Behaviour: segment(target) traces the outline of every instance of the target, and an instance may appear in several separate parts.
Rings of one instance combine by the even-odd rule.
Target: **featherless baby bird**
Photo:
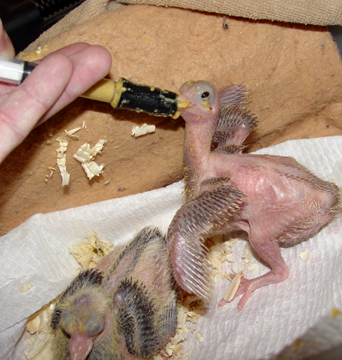
[[[332,220],[340,208],[339,188],[332,183],[321,180],[291,157],[249,154],[242,153],[244,140],[256,126],[256,118],[243,108],[247,95],[244,87],[232,85],[217,91],[207,82],[190,82],[181,85],[180,98],[191,103],[182,113],[185,123],[184,168],[186,203],[178,210],[168,230],[167,241],[171,254],[171,261],[175,280],[183,289],[205,299],[210,297],[212,284],[209,275],[210,265],[206,259],[207,249],[204,244],[205,238],[217,234],[224,234],[233,230],[241,229],[247,233],[252,247],[271,270],[262,276],[249,280],[242,278],[242,282],[235,296],[243,295],[237,306],[241,312],[253,291],[266,285],[281,282],[289,276],[289,270],[281,254],[279,245],[293,245],[311,237]]]
[[[141,230],[126,247],[119,247],[102,259],[94,269],[83,271],[74,280],[66,290],[57,304],[52,316],[51,326],[55,333],[53,344],[54,360],[70,360],[146,359],[151,357],[165,346],[176,331],[176,297],[171,274],[169,257],[164,238],[158,228],[148,227]]]

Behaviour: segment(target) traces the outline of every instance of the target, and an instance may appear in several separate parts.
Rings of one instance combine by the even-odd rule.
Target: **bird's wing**
[[[238,153],[242,151],[244,141],[252,130],[256,127],[257,121],[255,116],[254,116],[244,109],[236,106],[222,108],[221,111],[220,116],[212,141],[212,150],[217,152],[226,153]]]
[[[121,254],[118,262],[107,280],[105,287],[108,292],[113,291],[113,304],[118,324],[118,330],[124,336],[127,349],[130,354],[139,358],[149,358],[166,344],[175,331],[177,322],[176,307],[176,299],[170,266],[170,262],[165,240],[159,229],[155,227],[147,227],[140,231],[137,235]],[[121,279],[117,276],[119,272]]]
[[[221,108],[237,106],[244,106],[248,100],[249,93],[246,87],[242,85],[230,85],[220,89],[218,94],[219,98],[219,104]]]
[[[99,263],[98,268],[100,269],[106,274],[105,287],[109,293],[114,292],[116,288],[120,283],[120,281],[131,274],[135,269],[138,262],[145,250],[153,244],[157,243],[158,244],[165,243],[164,237],[157,227],[150,226],[142,229],[133,239],[119,254],[114,254],[112,259],[110,254]],[[106,271],[102,270],[106,269]]]
[[[141,358],[149,358],[166,344],[175,331],[177,322],[176,311],[176,301],[169,301],[163,304],[156,302],[151,298],[149,290],[144,284],[130,278],[122,281],[114,297],[114,308],[117,315],[119,330],[124,336],[128,352],[132,355]]]
[[[173,273],[176,281],[184,290],[194,293],[204,299],[209,298],[211,290],[211,282],[209,276],[209,272],[210,266],[206,257],[207,253],[207,249],[203,243],[203,236],[208,235],[216,230],[229,224],[233,217],[240,209],[243,202],[244,194],[234,187],[229,185],[225,185],[210,191],[204,192],[195,199],[184,204],[177,212],[168,230],[167,239],[168,246],[171,250],[171,261],[173,268]]]

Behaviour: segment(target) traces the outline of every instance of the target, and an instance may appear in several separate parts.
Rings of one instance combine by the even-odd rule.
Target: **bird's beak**
[[[85,335],[81,335],[76,333],[72,335],[69,344],[69,352],[71,360],[86,360],[87,357],[92,349],[93,345],[93,340],[89,337]]]
[[[171,117],[175,119],[176,119],[181,115],[183,111],[189,107],[193,106],[192,105],[191,101],[188,98],[188,97],[182,94],[179,94],[177,98],[177,109],[176,113]]]

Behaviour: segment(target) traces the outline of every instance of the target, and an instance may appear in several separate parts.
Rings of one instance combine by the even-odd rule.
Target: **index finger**
[[[53,105],[63,92],[71,77],[73,69],[73,65],[69,58],[61,54],[55,54],[48,58],[35,68],[30,76],[26,79],[24,83],[1,97],[0,110],[0,162],[18,145],[20,144],[37,122]]]
[[[81,95],[93,85],[109,73],[112,61],[110,53],[103,46],[93,45],[84,48],[77,52],[73,53],[68,57],[71,61],[73,66],[73,72],[68,84],[58,100],[40,121],[44,121],[53,115]],[[29,78],[25,80],[26,82]]]

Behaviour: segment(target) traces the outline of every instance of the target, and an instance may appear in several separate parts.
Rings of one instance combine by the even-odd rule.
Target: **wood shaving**
[[[100,139],[92,149],[88,143],[83,144],[79,149],[74,156],[75,159],[82,163],[87,162],[94,160],[97,154],[100,153],[103,148],[104,144],[108,141],[106,140],[102,140]]]
[[[82,129],[81,127],[79,127],[69,130],[64,130],[67,136],[69,136],[71,138],[75,139],[79,139],[79,136],[75,135],[76,132]]]
[[[27,359],[32,360],[43,360],[52,359],[52,351],[51,347],[53,336],[52,334],[46,334],[42,333],[39,337],[31,337],[26,340],[26,344],[29,346],[24,352],[25,355]]]
[[[208,245],[209,249],[208,258],[211,262],[212,268],[210,275],[213,280],[217,274],[221,279],[227,279],[231,282],[222,300],[219,302],[218,307],[221,307],[232,301],[241,282],[241,278],[246,274],[254,271],[258,269],[259,265],[255,263],[252,263],[253,255],[250,244],[246,242],[241,258],[241,262],[237,261],[239,260],[234,253],[233,248],[235,244],[240,240],[236,238],[229,239],[228,241],[223,241],[222,236],[216,236],[208,240]],[[223,271],[224,266],[227,270],[229,266],[231,271],[230,273]]]
[[[204,338],[202,334],[203,333],[197,332],[195,336],[196,338],[200,343],[204,341]]]
[[[50,170],[50,172],[49,176],[51,179],[55,170],[56,172],[56,168],[50,166],[49,168],[48,166],[48,170]]]
[[[92,149],[88,143],[83,144],[77,151],[73,156],[76,160],[80,162],[89,180],[91,180],[95,176],[100,176],[103,170],[104,164],[98,165],[94,160],[97,154],[101,153],[102,148],[107,141],[100,139]]]
[[[241,278],[242,278],[244,274],[242,269],[238,274],[235,275],[228,288],[223,298],[223,299],[225,302],[225,303],[221,301],[219,304],[219,306],[221,306],[228,302],[232,301],[238,289],[241,282]]]
[[[156,129],[155,125],[149,125],[145,123],[141,126],[133,126],[132,128],[131,135],[135,137],[136,138],[150,133],[154,133]]]
[[[48,170],[50,171],[49,175],[45,175],[44,180],[46,183],[52,178],[54,171],[56,171],[56,168],[50,166],[49,168],[48,166]]]
[[[99,165],[95,162],[93,161],[89,161],[91,162],[83,163],[82,166],[89,180],[91,180],[94,176],[98,176],[103,172],[104,164]]]
[[[19,292],[22,293],[29,291],[33,286],[31,283],[27,283],[23,285],[19,288]]]
[[[34,335],[37,331],[39,327],[40,323],[40,318],[38,314],[37,316],[33,318],[31,317],[28,321],[26,325],[26,330],[29,334]]]
[[[310,253],[307,249],[305,249],[300,253],[300,257],[304,262],[308,262],[311,254]]]
[[[211,276],[214,280],[215,275],[217,275],[221,278],[227,278],[227,274],[223,273],[222,268],[225,262],[230,263],[234,262],[235,259],[233,251],[233,247],[239,240],[234,238],[223,242],[222,236],[215,236],[209,240],[208,244],[210,251],[207,258],[211,261],[212,267]]]
[[[81,266],[83,271],[95,267],[102,258],[108,254],[113,251],[113,244],[107,241],[100,241],[95,232],[92,236],[87,239],[87,242],[81,242],[77,244],[68,247],[69,252],[78,262]]]
[[[66,167],[66,155],[65,153],[67,149],[68,143],[68,142],[64,137],[60,136],[58,136],[56,140],[57,141],[58,141],[60,145],[58,149],[56,150],[57,154],[57,165],[60,171],[62,179],[62,186],[66,186],[69,185],[70,179],[70,174],[67,172]]]
[[[228,278],[231,282],[223,298],[219,303],[217,307],[221,307],[233,300],[236,293],[241,283],[241,279],[246,273],[255,271],[258,267],[258,265],[251,262],[253,256],[250,245],[249,243],[246,243],[241,258],[242,262],[240,266],[240,271],[235,271],[232,269],[235,274],[229,274]]]
[[[61,295],[58,296],[58,297],[45,306],[39,311],[31,316],[28,321],[26,326],[26,330],[29,334],[34,336],[30,337],[26,339],[26,347],[24,353],[27,359],[32,360],[45,360],[52,359],[52,352],[51,347],[53,338],[53,334],[52,330],[50,326],[52,313]]]
[[[251,263],[253,256],[251,249],[251,247],[249,243],[246,243],[244,249],[242,257],[242,266],[244,270],[245,273],[251,272],[255,271],[258,267],[258,265],[254,263]]]

